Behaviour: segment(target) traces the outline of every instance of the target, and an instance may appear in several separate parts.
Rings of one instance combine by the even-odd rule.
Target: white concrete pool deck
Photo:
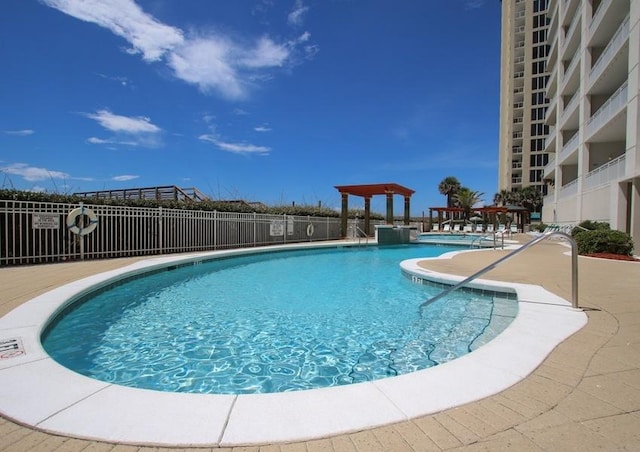
[[[536,285],[478,280],[474,284],[488,288],[512,288],[518,293],[519,311],[513,323],[494,340],[471,353],[448,363],[407,375],[340,387],[277,394],[235,395],[178,394],[128,388],[91,379],[72,372],[53,361],[42,348],[39,338],[45,323],[72,298],[107,280],[169,264],[254,251],[247,249],[143,259],[126,266],[71,282],[39,295],[5,315],[0,321],[0,340],[20,339],[25,354],[0,360],[0,411],[5,417],[46,432],[114,443],[175,446],[227,446],[305,441],[397,423],[482,399],[510,387],[532,373],[557,345],[584,326],[588,320],[584,312],[572,309],[567,301]],[[404,269],[419,277],[446,280],[459,280],[463,278],[428,270],[419,259],[405,262]],[[264,253],[276,248],[258,249]]]

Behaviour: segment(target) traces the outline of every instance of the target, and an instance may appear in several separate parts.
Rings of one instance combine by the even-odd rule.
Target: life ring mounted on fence
[[[307,236],[310,237],[313,235],[314,231],[314,225],[310,223],[311,224],[308,224],[306,231]]]
[[[67,229],[71,232],[78,235],[83,236],[89,234],[94,231],[98,223],[98,219],[95,213],[91,209],[83,207],[73,209],[68,215],[66,222]],[[86,226],[78,226],[77,221],[78,217],[82,217],[83,216],[87,216],[89,220],[89,224],[85,227]]]

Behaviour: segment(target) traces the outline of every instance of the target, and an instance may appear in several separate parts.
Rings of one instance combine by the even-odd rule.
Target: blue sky
[[[496,0],[137,0],[3,0],[0,23],[0,187],[61,193],[165,185],[195,187],[215,199],[243,199],[273,204],[318,204],[339,209],[341,199],[334,185],[395,182],[416,191],[411,200],[412,216],[445,203],[436,186],[446,176],[456,176],[465,186],[485,193],[484,200],[489,205],[497,188],[500,38],[500,2]],[[372,209],[385,212],[383,197],[373,198]],[[350,207],[363,207],[362,198],[350,197]],[[402,198],[395,197],[395,211],[402,212]]]

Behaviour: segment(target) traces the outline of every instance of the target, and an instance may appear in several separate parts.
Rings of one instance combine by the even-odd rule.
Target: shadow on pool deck
[[[200,448],[194,450],[261,451],[351,451],[506,450],[529,451],[591,450],[622,451],[640,450],[640,263],[581,258],[579,262],[579,280],[580,304],[590,319],[586,326],[556,348],[532,374],[507,390],[483,400],[410,421],[330,438],[298,443],[216,449]],[[0,316],[4,314],[37,295],[74,280],[127,265],[139,259],[132,258],[9,268],[0,268]],[[481,278],[540,285],[567,300],[572,299],[569,249],[556,240],[549,240],[530,248],[486,274]],[[174,451],[178,449],[119,445],[55,436],[20,426],[0,417],[0,451],[106,451],[121,452]],[[455,258],[424,261],[420,265],[435,271],[467,276],[503,256],[507,251],[488,251],[458,254]],[[518,234],[517,239],[528,240],[528,235]],[[469,375],[469,384],[473,384],[473,376]]]

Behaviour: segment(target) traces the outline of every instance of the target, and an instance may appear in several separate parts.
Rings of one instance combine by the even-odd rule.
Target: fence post
[[[257,241],[257,219],[256,212],[253,212],[253,245],[255,248]]]
[[[164,250],[163,249],[163,213],[162,206],[158,206],[158,244],[159,254],[163,254]]]

